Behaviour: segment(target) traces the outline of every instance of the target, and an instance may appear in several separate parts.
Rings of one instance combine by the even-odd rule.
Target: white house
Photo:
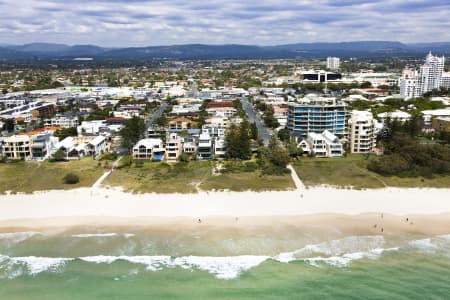
[[[138,142],[133,148],[133,159],[152,159],[163,160],[166,151],[162,139],[156,138],[146,138],[148,139],[143,139]]]
[[[311,154],[317,157],[338,157],[342,156],[344,151],[342,144],[337,136],[326,130],[320,134],[311,132],[312,133],[308,133],[306,140],[308,143],[311,150]]]
[[[87,155],[97,156],[98,155],[104,153],[107,149],[107,142],[105,137],[103,136],[97,136],[91,141],[87,144]]]
[[[378,119],[384,124],[387,119],[390,119],[391,121],[395,120],[401,122],[405,122],[411,119],[411,115],[408,113],[402,111],[396,110],[398,111],[391,112],[387,112],[381,113],[377,115]]]

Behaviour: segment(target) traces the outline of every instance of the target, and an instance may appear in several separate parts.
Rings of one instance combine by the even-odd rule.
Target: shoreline
[[[207,217],[222,218],[252,217],[283,218],[317,215],[345,215],[350,217],[365,214],[387,214],[399,216],[416,215],[424,216],[450,214],[449,189],[397,188],[390,188],[370,190],[352,190],[320,187],[301,190],[262,192],[202,192],[195,194],[131,194],[117,189],[95,188],[83,188],[71,190],[58,190],[28,194],[0,195],[0,224],[7,222],[15,223],[19,220],[39,220],[61,218],[88,218],[95,219],[104,218],[120,219],[158,218],[169,219],[203,218]]]

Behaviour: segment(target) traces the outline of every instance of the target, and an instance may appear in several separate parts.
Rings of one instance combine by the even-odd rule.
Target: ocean
[[[0,233],[0,300],[123,299],[450,299],[450,234],[430,236],[411,234],[394,235],[366,234],[349,235],[331,228],[312,230],[285,228],[262,230],[241,231],[235,228],[203,228],[198,230],[150,229],[143,227],[126,227],[114,228],[88,226],[65,229],[55,229]]]

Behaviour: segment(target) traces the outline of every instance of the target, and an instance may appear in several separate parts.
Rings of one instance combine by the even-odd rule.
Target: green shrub
[[[79,182],[79,176],[73,173],[69,173],[65,175],[63,179],[63,182],[67,184],[75,184]]]
[[[131,165],[133,162],[133,158],[130,156],[125,156],[125,157],[121,159],[117,167],[119,169],[131,166]]]
[[[270,166],[265,168],[264,168],[262,172],[263,175],[274,175],[279,176],[283,175],[290,174],[291,171],[289,169],[277,166]]]
[[[109,152],[102,154],[99,159],[100,161],[107,160],[112,161],[117,159],[118,155],[115,153],[107,153]]]

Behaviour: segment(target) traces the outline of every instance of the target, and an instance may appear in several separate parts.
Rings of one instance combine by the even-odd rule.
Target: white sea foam
[[[72,237],[81,238],[101,237],[114,237],[118,235],[117,233],[88,233],[86,234],[76,234],[72,235]]]
[[[71,236],[73,237],[80,238],[84,238],[103,237],[111,237],[124,236],[125,238],[129,238],[135,236],[135,234],[131,233],[125,233],[121,234],[115,233],[86,233],[84,234],[75,234]]]
[[[249,255],[220,257],[204,256],[184,256],[180,257],[162,256],[110,256],[106,255],[88,256],[76,258],[53,258],[32,256],[28,257],[16,257],[0,256],[0,269],[17,274],[17,265],[26,267],[25,272],[36,274],[46,271],[53,272],[57,271],[68,262],[77,259],[88,263],[109,264],[119,261],[126,261],[130,263],[144,265],[148,271],[157,271],[167,268],[173,268],[177,267],[189,270],[200,270],[205,271],[220,279],[231,279],[239,277],[242,273],[261,264],[269,259],[284,263],[295,261],[303,261],[313,266],[319,267],[323,264],[339,267],[348,266],[353,261],[366,258],[371,259],[378,259],[384,251],[396,251],[400,248],[385,248],[381,247],[385,242],[382,236],[355,236],[332,241],[308,245],[300,249],[290,252],[281,253],[275,256]]]
[[[365,252],[370,251],[377,248],[381,249],[385,242],[384,238],[381,236],[352,236],[339,239],[316,244],[307,245],[300,249],[290,252],[281,253],[273,258],[275,260],[280,262],[287,263],[299,259],[313,257],[324,257],[322,256],[334,257],[341,256],[346,253]]]
[[[191,270],[196,269],[202,270],[214,275],[218,278],[223,279],[232,279],[237,277],[243,272],[260,264],[270,258],[269,256],[258,256],[246,255],[244,256],[218,257],[187,256],[183,257],[157,256],[100,256],[80,257],[80,259],[87,262],[100,263],[105,263],[109,264],[119,260],[124,260],[132,263],[145,265],[148,270],[153,271],[157,271],[161,270],[165,267],[173,268],[174,267],[178,267]]]
[[[174,265],[186,268],[197,268],[215,275],[218,279],[232,279],[238,277],[241,273],[259,265],[271,257],[267,256],[263,256],[243,255],[245,256],[223,257],[204,257],[192,256],[176,258],[174,261]]]
[[[27,268],[30,275],[34,275],[46,271],[57,271],[61,267],[67,262],[73,260],[72,258],[60,258],[40,257],[30,256],[28,257],[13,257],[9,258],[12,263],[17,264],[24,264]]]
[[[100,255],[98,256],[94,256],[80,257],[79,259],[86,262],[94,263],[101,264],[99,263],[104,263],[108,264],[112,263],[117,260],[117,257],[115,256],[108,256]]]

